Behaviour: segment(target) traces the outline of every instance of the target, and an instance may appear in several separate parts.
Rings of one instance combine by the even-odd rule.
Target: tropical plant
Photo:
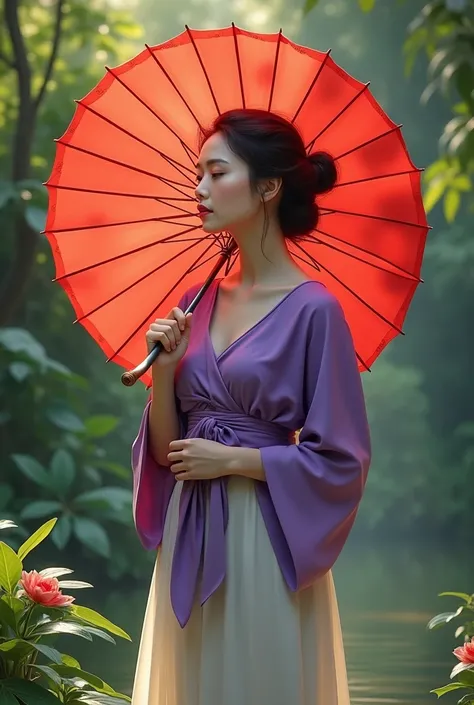
[[[49,535],[56,523],[55,517],[44,524],[27,539],[16,552],[5,542],[0,542],[0,701],[4,705],[53,705],[59,701],[66,704],[83,703],[90,705],[118,705],[131,700],[128,696],[117,692],[100,678],[82,669],[78,661],[71,656],[60,652],[50,644],[61,635],[67,634],[81,637],[90,641],[97,637],[115,643],[111,634],[130,640],[127,633],[94,610],[76,604],[74,597],[63,594],[62,589],[76,589],[93,587],[87,582],[57,579],[74,571],[66,568],[48,568],[39,572],[23,570],[24,558]],[[0,524],[0,529],[16,528],[14,522],[4,519]]]
[[[430,691],[440,697],[452,691],[465,691],[458,701],[458,705],[469,705],[474,702],[474,594],[454,592],[444,592],[439,595],[458,598],[461,602],[460,606],[454,611],[440,613],[430,620],[428,628],[432,630],[444,626],[462,618],[464,623],[457,626],[455,633],[455,638],[463,638],[463,644],[454,649],[453,653],[459,661],[453,668],[450,675],[451,680],[455,677],[456,681]]]
[[[49,357],[44,348],[30,332],[20,328],[0,328],[0,398],[5,406],[0,409],[0,462],[4,470],[4,481],[0,486],[0,509],[4,518],[15,522],[18,528],[12,533],[11,544],[16,549],[27,534],[29,522],[36,519],[59,517],[51,538],[57,551],[62,551],[76,541],[82,547],[87,558],[106,559],[99,570],[105,567],[110,577],[116,578],[128,573],[140,576],[149,557],[143,553],[137,558],[132,516],[131,470],[116,460],[119,453],[126,458],[129,453],[129,442],[118,442],[119,416],[101,413],[90,414],[91,382],[72,372],[64,365]]]

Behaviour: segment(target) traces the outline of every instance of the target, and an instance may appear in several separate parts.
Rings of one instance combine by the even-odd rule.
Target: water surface
[[[334,570],[346,651],[352,704],[370,704],[430,705],[438,699],[428,691],[449,682],[449,674],[456,660],[451,652],[455,645],[453,625],[431,633],[426,630],[427,621],[436,613],[449,610],[458,603],[451,598],[438,598],[437,593],[444,591],[474,592],[474,565],[469,563],[461,552],[452,553],[449,547],[397,545],[362,547],[354,541],[349,541]],[[87,603],[127,630],[132,637],[133,644],[119,640],[116,647],[97,639],[93,645],[78,639],[68,650],[80,659],[83,668],[94,672],[122,692],[130,693],[148,587],[148,576],[141,587],[125,592],[119,586],[108,594],[98,586],[88,594]],[[445,705],[458,701],[453,693],[440,700]],[[81,592],[81,602],[86,603],[86,593]],[[72,645],[71,641],[66,645],[63,641],[63,650]]]

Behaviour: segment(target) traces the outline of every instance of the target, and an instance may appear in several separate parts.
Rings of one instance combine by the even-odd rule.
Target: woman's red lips
[[[209,213],[213,212],[209,209],[203,206],[199,205],[198,208],[198,212],[203,214],[205,213]]]

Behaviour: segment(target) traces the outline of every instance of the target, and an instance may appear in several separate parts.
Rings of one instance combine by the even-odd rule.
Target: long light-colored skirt
[[[132,705],[350,705],[340,620],[332,576],[330,572],[309,588],[295,594],[287,589],[270,543],[257,501],[253,481],[233,476],[228,482],[229,518],[227,533],[227,572],[225,582],[202,607],[196,602],[190,619],[184,630],[180,627],[171,608],[169,592],[172,556],[177,528],[181,484],[177,483],[168,511],[163,542],[158,554],[147,605],[136,671]]]

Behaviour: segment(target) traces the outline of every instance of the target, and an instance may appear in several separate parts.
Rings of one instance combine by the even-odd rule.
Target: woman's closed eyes
[[[214,173],[210,175],[213,180],[215,177],[219,177],[224,175],[224,173]],[[200,182],[202,179],[202,177],[198,176],[196,178],[196,183],[200,183]]]

